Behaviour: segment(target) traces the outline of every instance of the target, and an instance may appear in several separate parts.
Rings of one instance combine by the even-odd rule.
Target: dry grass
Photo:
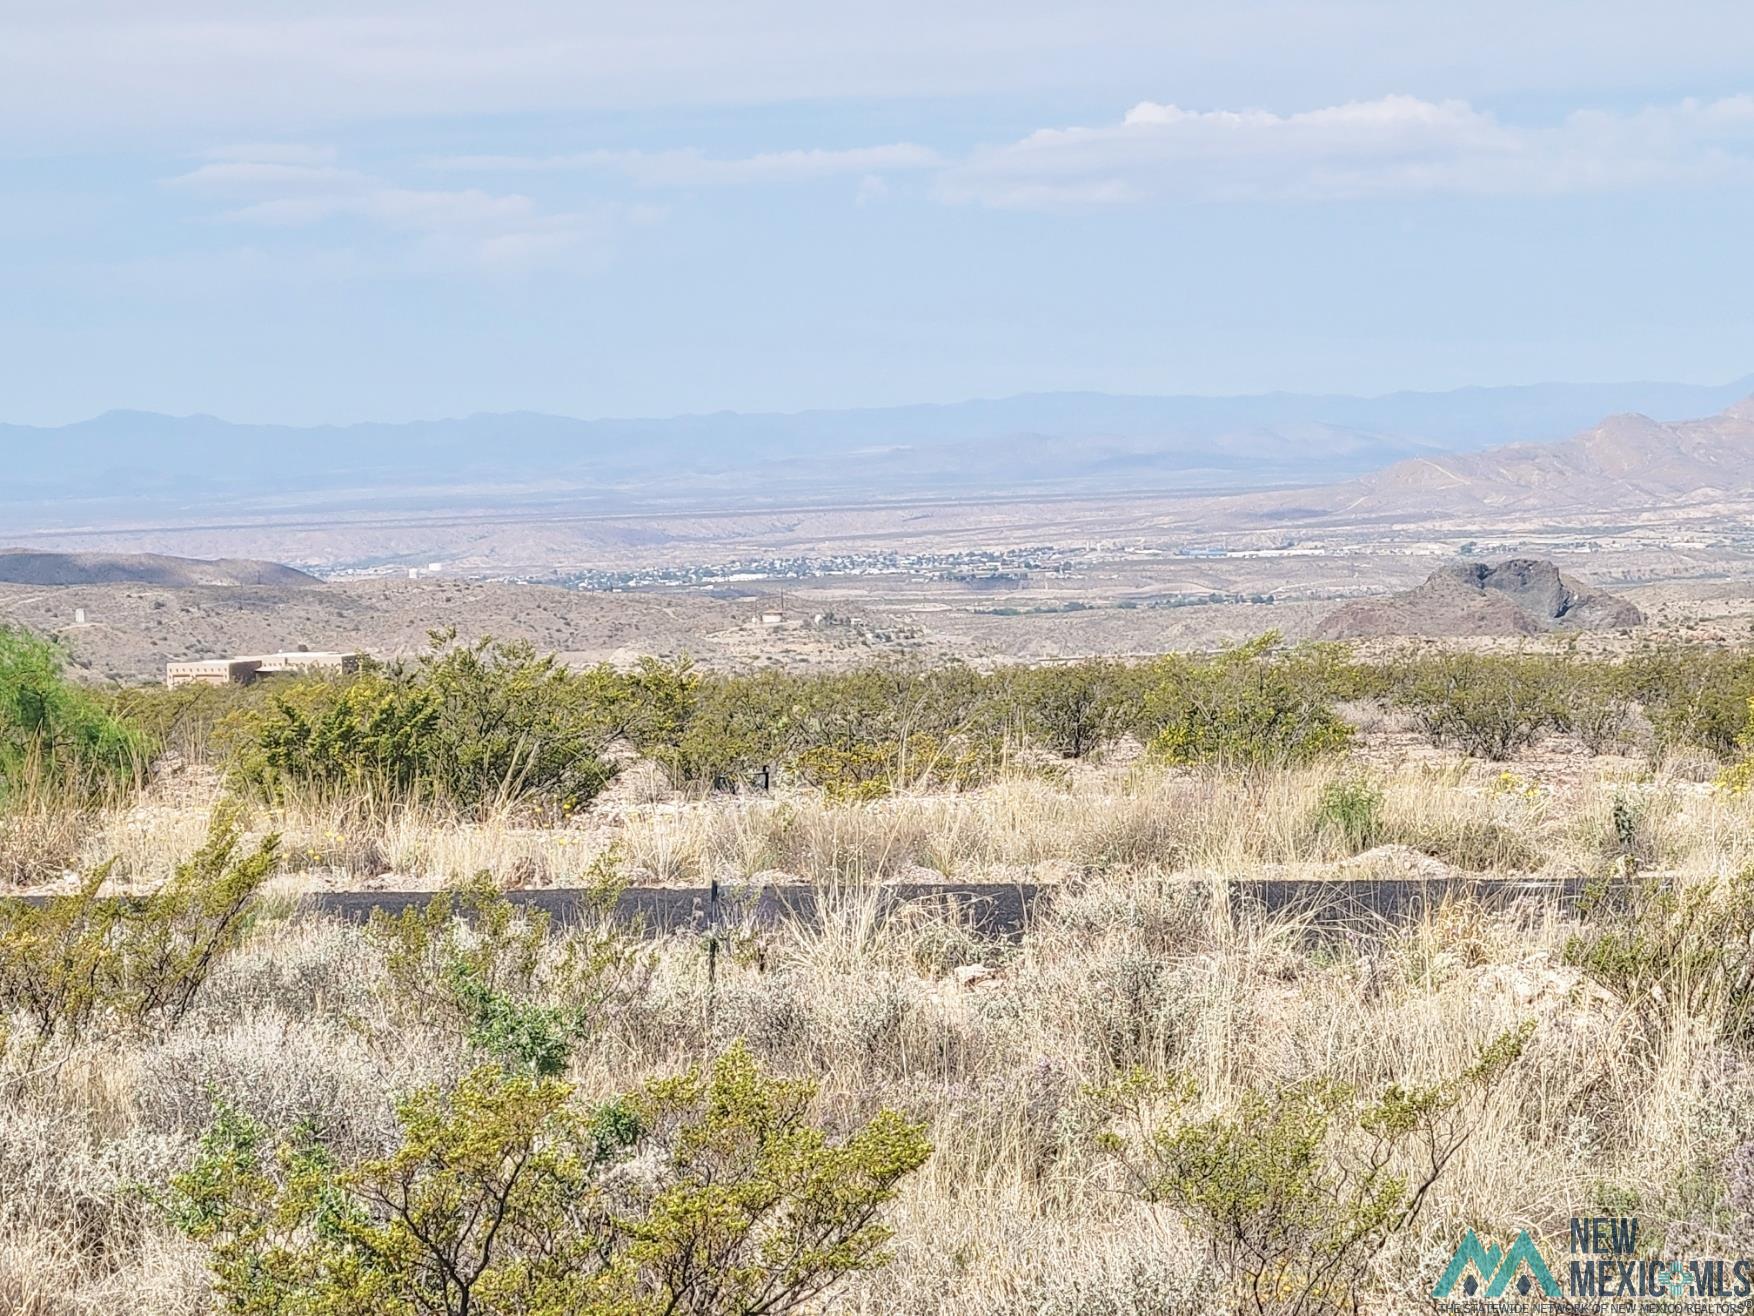
[[[689,1064],[742,1036],[769,1066],[821,1080],[821,1112],[833,1123],[896,1104],[929,1119],[936,1152],[897,1202],[895,1264],[837,1289],[829,1307],[874,1316],[1093,1316],[1214,1310],[1211,1265],[1183,1219],[1126,1195],[1095,1141],[1089,1090],[1137,1067],[1192,1075],[1207,1109],[1317,1073],[1369,1089],[1454,1075],[1499,1032],[1533,1019],[1533,1040],[1418,1222],[1379,1257],[1367,1311],[1417,1310],[1464,1226],[1562,1237],[1567,1217],[1634,1200],[1647,1228],[1747,1229],[1752,1222],[1723,1214],[1721,1165],[1754,1135],[1754,1081],[1711,1019],[1659,1012],[1657,1027],[1633,1027],[1628,1008],[1565,963],[1571,917],[1537,900],[1497,914],[1458,900],[1407,926],[1318,927],[1309,916],[1262,918],[1231,897],[1231,882],[1255,875],[1332,875],[1368,862],[1511,873],[1607,875],[1630,849],[1644,867],[1711,884],[1754,860],[1754,807],[1678,775],[1604,764],[1554,778],[1438,763],[1375,770],[1384,850],[1354,857],[1312,821],[1339,768],[1232,778],[1121,765],[1059,781],[1027,776],[972,793],[837,807],[817,799],[628,803],[612,817],[543,830],[509,817],[473,826],[407,814],[347,823],[288,813],[256,821],[287,831],[291,884],[358,879],[369,868],[429,883],[487,868],[524,885],[578,880],[611,841],[638,880],[673,882],[786,873],[822,886],[820,923],[743,930],[708,986],[702,945],[684,937],[660,942],[651,981],[576,1055],[570,1077],[594,1098]],[[163,1316],[203,1310],[202,1262],[151,1204],[222,1099],[283,1130],[308,1119],[345,1155],[389,1146],[394,1094],[456,1074],[466,1060],[455,1040],[400,1025],[375,988],[382,970],[358,930],[303,918],[269,923],[214,979],[196,1013],[168,1039],[78,1045],[0,1068],[0,1312]],[[925,869],[964,881],[1043,875],[1063,882],[1049,913],[1017,943],[984,942],[942,911],[883,918],[875,884]],[[104,821],[85,852],[117,854],[127,881],[150,882],[206,825],[200,801],[148,801]]]

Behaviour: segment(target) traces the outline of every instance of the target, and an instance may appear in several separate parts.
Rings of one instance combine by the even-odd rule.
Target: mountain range
[[[304,572],[274,562],[246,559],[196,559],[158,554],[70,553],[0,547],[0,583],[58,587],[126,583],[171,587],[223,586],[309,586],[320,581]]]
[[[1676,511],[1748,499],[1754,492],[1754,396],[1700,419],[1664,422],[1636,413],[1614,414],[1559,442],[1507,444],[1468,454],[1420,456],[1363,476],[1287,493],[1231,499],[1232,511],[1272,521],[1317,521],[1342,517],[1351,522],[1429,517],[1481,525],[1518,517],[1630,512],[1661,508]]]
[[[0,504],[14,521],[59,521],[118,508],[205,509],[222,499],[257,509],[310,503],[333,509],[387,504],[514,503],[548,495],[586,503],[771,502],[802,497],[1124,490],[1211,490],[1354,482],[1346,496],[1421,505],[1465,485],[1484,506],[1513,501],[1532,478],[1544,487],[1566,485],[1574,460],[1620,470],[1658,491],[1724,473],[1703,447],[1667,473],[1637,469],[1640,444],[1695,433],[1643,418],[1706,415],[1754,392],[1753,376],[1717,387],[1661,383],[1553,384],[1355,397],[1283,393],[1228,397],[1048,393],[939,405],[774,414],[720,413],[664,419],[582,420],[531,413],[486,414],[448,420],[305,427],[230,423],[210,416],[117,411],[63,427],[0,426]],[[1598,429],[1569,443],[1542,447],[1593,424]],[[1598,425],[1599,416],[1642,412]]]

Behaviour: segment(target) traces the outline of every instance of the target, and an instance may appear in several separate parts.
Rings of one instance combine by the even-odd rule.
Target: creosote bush
[[[1252,1316],[1304,1316],[1355,1311],[1371,1286],[1370,1264],[1392,1235],[1409,1227],[1480,1119],[1484,1107],[1528,1042],[1533,1023],[1498,1037],[1460,1076],[1423,1087],[1391,1086],[1372,1101],[1351,1085],[1316,1076],[1273,1091],[1247,1090],[1229,1110],[1200,1117],[1198,1085],[1186,1077],[1136,1074],[1099,1095],[1132,1132],[1104,1138],[1141,1197],[1176,1207],[1207,1244],[1229,1287],[1227,1309]]]
[[[448,1316],[751,1316],[796,1310],[848,1274],[883,1264],[890,1233],[880,1211],[930,1152],[922,1127],[889,1110],[837,1141],[809,1119],[814,1083],[767,1077],[739,1044],[714,1063],[596,1106],[583,1104],[569,1084],[488,1065],[473,1070],[452,1090],[422,1089],[399,1105],[402,1142],[388,1157],[340,1166],[307,1131],[275,1148],[262,1128],[228,1111],[209,1129],[194,1165],[175,1180],[169,1206],[186,1232],[210,1246],[217,1292],[225,1311],[330,1316],[438,1312]]]
[[[1336,712],[1323,653],[1279,653],[1277,634],[1268,634],[1210,659],[1166,658],[1150,665],[1141,707],[1153,750],[1169,762],[1237,767],[1302,764],[1347,749],[1354,731]]]
[[[1696,645],[1674,645],[1641,655],[1627,664],[1627,679],[1633,695],[1645,711],[1659,751],[1693,747],[1727,758],[1736,755],[1747,726],[1748,699],[1754,696],[1754,651]]]
[[[50,896],[37,906],[17,901],[0,901],[0,1011],[22,1011],[38,1045],[60,1035],[76,1040],[99,1027],[168,1031],[186,1015],[218,961],[237,947],[245,935],[256,899],[277,862],[277,837],[268,836],[252,851],[241,853],[242,825],[236,808],[216,808],[206,843],[155,892],[141,900],[110,899],[100,894],[108,869],[98,868],[71,894]]]
[[[541,657],[527,644],[483,640],[471,645],[456,644],[454,631],[433,632],[430,649],[410,666],[373,667],[350,680],[298,680],[274,695],[267,708],[245,712],[237,774],[248,787],[272,800],[303,792],[328,801],[360,796],[389,803],[428,801],[476,812],[519,802],[535,802],[567,812],[589,802],[613,775],[601,754],[607,732],[583,685],[553,655]]]
[[[600,1027],[604,1014],[640,995],[650,972],[653,958],[632,933],[606,922],[621,886],[613,852],[598,861],[593,882],[578,892],[588,917],[562,935],[552,935],[546,912],[516,907],[486,873],[437,893],[424,907],[406,909],[396,917],[374,910],[366,936],[384,961],[381,995],[387,1012],[406,1029],[433,1029],[459,1039],[485,1056],[544,1078],[564,1072],[576,1044]]]
[[[1469,755],[1494,761],[1506,760],[1561,723],[1563,709],[1555,676],[1560,659],[1545,656],[1448,653],[1428,657],[1404,669],[1395,700],[1410,711],[1433,745],[1453,745]]]
[[[137,738],[215,756],[258,796],[334,804],[423,802],[478,815],[514,805],[564,814],[587,805],[611,778],[610,745],[632,745],[686,791],[744,790],[756,781],[801,783],[853,802],[908,789],[963,789],[1048,755],[1085,760],[1132,736],[1168,763],[1252,768],[1303,764],[1348,750],[1356,734],[1336,706],[1361,700],[1403,709],[1434,744],[1493,761],[1507,761],[1550,733],[1574,736],[1595,754],[1642,746],[1654,756],[1682,747],[1734,757],[1746,742],[1754,659],[1738,651],[1661,649],[1626,661],[1587,659],[1570,650],[1508,653],[1428,652],[1386,662],[1359,662],[1340,644],[1285,645],[1272,633],[1212,655],[1176,654],[1138,663],[1098,659],[980,673],[956,662],[937,667],[877,665],[842,673],[712,672],[683,660],[644,659],[627,671],[603,665],[576,672],[518,642],[459,643],[445,630],[413,664],[374,665],[348,678],[271,680],[238,692],[128,691],[110,701]]]

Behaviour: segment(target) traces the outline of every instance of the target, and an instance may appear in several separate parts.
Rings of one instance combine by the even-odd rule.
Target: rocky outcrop
[[[1386,597],[1356,600],[1341,607],[1318,624],[1314,636],[1323,639],[1355,639],[1381,636],[1506,637],[1537,635],[1545,632],[1624,629],[1641,624],[1644,618],[1637,607],[1621,597],[1594,589],[1578,579],[1562,574],[1551,561],[1515,558],[1494,566],[1483,563],[1460,563],[1437,570],[1418,587]]]

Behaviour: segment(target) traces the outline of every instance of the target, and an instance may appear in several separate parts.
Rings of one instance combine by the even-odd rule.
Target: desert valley
[[[350,0],[0,0],[0,1316],[1748,1316],[1754,1308],[1754,316],[1743,270],[1754,211],[1754,26],[1737,3],[900,0],[883,4]]]
[[[1217,1291],[1239,1311],[1411,1310],[1404,1294],[1437,1288],[1457,1224],[1558,1232],[1568,1210],[1661,1217],[1670,1252],[1754,1227],[1739,1168],[1754,1140],[1754,1093],[1729,1065],[1751,1018],[1748,784],[1754,583],[1741,526],[1754,501],[1754,419],[1744,403],[1705,421],[1612,417],[1569,439],[1413,459],[1330,484],[1173,495],[1047,491],[737,511],[709,506],[570,518],[562,505],[237,518],[33,529],[0,557],[0,666],[14,699],[0,834],[0,999],[7,1007],[0,1303],[15,1312],[189,1311],[195,1303],[353,1303],[357,1259],[459,1312],[476,1286],[554,1285],[564,1311],[754,1312],[764,1303],[872,1313],[1199,1313]],[[464,1225],[482,1268],[445,1280],[446,1250],[413,1232],[453,1154],[409,1139],[479,1136],[465,1112],[504,1123],[465,1209],[547,1241],[501,1245]],[[689,1146],[711,1135],[738,1190],[766,1196],[720,1235],[687,1222],[714,1191]],[[548,1167],[528,1198],[497,1177],[523,1147],[563,1148],[614,1111],[617,1143]],[[389,1202],[410,1233],[330,1243],[318,1201]],[[690,1258],[709,1245],[739,1259],[731,1287],[690,1288]],[[1281,1175],[1300,1206],[1243,1203],[1236,1176]],[[796,1270],[763,1258],[806,1228],[833,1248]],[[783,1144],[835,1182],[832,1200],[768,1162]],[[164,689],[167,665],[250,654],[212,678]],[[531,1257],[588,1234],[596,1257],[535,1275]],[[564,1186],[601,1215],[556,1214],[541,1194]]]

